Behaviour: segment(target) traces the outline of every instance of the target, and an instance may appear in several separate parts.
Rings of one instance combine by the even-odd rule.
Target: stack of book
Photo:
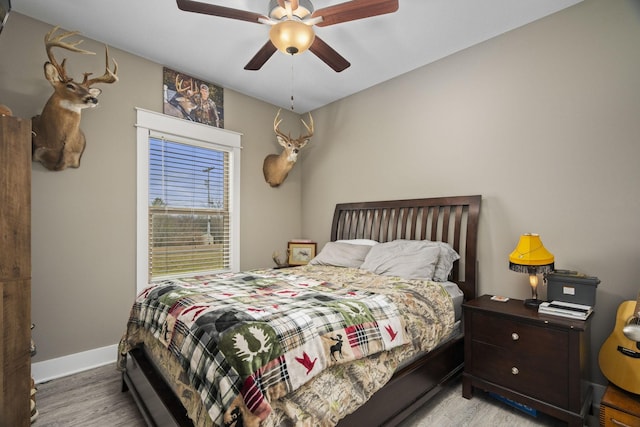
[[[549,302],[545,302],[541,303],[538,309],[539,313],[576,319],[583,320],[587,319],[593,310],[591,306],[584,305],[560,301],[553,301]]]

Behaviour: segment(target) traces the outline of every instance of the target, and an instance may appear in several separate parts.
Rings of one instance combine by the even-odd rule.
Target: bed
[[[453,303],[454,285],[462,300],[475,299],[477,276],[477,233],[481,196],[448,197],[372,202],[342,203],[335,207],[330,240],[312,265],[294,268],[257,270],[224,276],[180,280],[151,286],[147,293],[164,293],[151,301],[134,304],[127,331],[121,342],[119,365],[122,369],[123,391],[129,391],[148,424],[168,426],[329,425],[350,426],[396,425],[436,394],[443,385],[461,372],[463,365],[463,336]],[[216,413],[209,401],[224,398],[221,392],[235,387],[227,378],[215,388],[217,394],[208,398],[199,392],[201,384],[212,371],[211,364],[198,378],[189,367],[202,365],[197,357],[188,361],[184,355],[174,358],[176,340],[184,347],[185,338],[178,333],[180,329],[193,330],[193,325],[186,327],[175,318],[186,319],[188,310],[198,309],[182,307],[179,301],[190,299],[204,314],[212,307],[198,298],[214,289],[219,302],[220,295],[233,295],[245,303],[255,297],[255,287],[240,299],[235,283],[239,286],[257,286],[269,299],[296,290],[292,305],[305,299],[304,310],[314,310],[307,301],[338,302],[340,307],[357,305],[361,312],[382,317],[357,322],[357,328],[342,318],[328,322],[339,326],[317,337],[304,339],[304,351],[294,358],[292,349],[283,344],[282,353],[268,355],[271,362],[245,367],[246,363],[257,363],[262,351],[273,350],[267,335],[249,327],[261,349],[238,335],[226,334],[228,347],[233,347],[237,355],[214,365],[232,372],[260,372],[249,377],[242,374],[242,384],[261,384],[231,395],[234,403]],[[380,275],[378,270],[386,266],[389,246],[421,250],[395,259],[410,260],[413,255],[436,254],[441,258],[445,246],[454,251],[459,259],[452,263],[445,279],[446,283],[394,277],[394,271]],[[365,251],[361,268],[331,260],[339,253],[326,250],[369,246],[371,241],[379,242]],[[164,312],[161,316],[152,311],[166,295],[178,295],[169,302],[177,313],[173,318]],[[157,331],[131,325],[131,318],[155,319]],[[267,300],[277,312],[290,302]],[[310,315],[335,319],[336,313],[326,314],[327,307],[317,308],[323,315]],[[435,326],[431,332],[420,326],[418,317]],[[299,380],[293,374],[296,369],[306,373],[309,379]],[[280,323],[294,323],[298,330],[305,329],[297,319]],[[388,290],[387,286],[401,290],[400,295]],[[257,312],[267,306],[249,307]],[[318,366],[327,366],[323,371],[313,371]],[[226,346],[216,343],[215,351]],[[364,335],[370,328],[372,335]],[[435,262],[429,268],[441,265]]]

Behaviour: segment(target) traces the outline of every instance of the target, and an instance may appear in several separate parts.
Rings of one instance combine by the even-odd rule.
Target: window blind
[[[230,172],[230,155],[227,151],[159,138],[149,137],[149,278],[156,279],[179,275],[193,275],[228,270],[230,266],[230,208],[229,204]]]

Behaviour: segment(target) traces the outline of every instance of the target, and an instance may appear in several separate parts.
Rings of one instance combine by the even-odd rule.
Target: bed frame
[[[398,239],[444,241],[450,244],[462,257],[454,264],[451,281],[456,282],[468,300],[476,298],[477,272],[477,234],[481,195],[371,202],[345,203],[336,205],[331,232],[331,240],[363,238],[384,242]],[[462,372],[464,358],[463,351],[463,334],[459,335],[395,373],[391,380],[359,409],[341,420],[338,426],[395,426],[430,399],[450,380]],[[179,401],[145,354],[143,349],[135,349],[128,354],[127,368],[123,373],[123,391],[130,391],[148,425],[153,426],[193,426]]]

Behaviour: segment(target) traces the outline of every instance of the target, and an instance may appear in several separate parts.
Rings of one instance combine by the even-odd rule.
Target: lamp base
[[[524,304],[526,307],[535,308],[537,309],[539,306],[543,301],[538,299],[526,299],[525,301],[524,299]]]

